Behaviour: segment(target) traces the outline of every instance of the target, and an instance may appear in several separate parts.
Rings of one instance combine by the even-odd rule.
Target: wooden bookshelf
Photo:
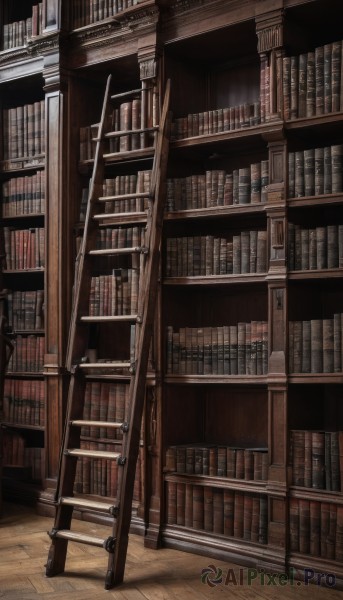
[[[16,479],[16,469],[6,470],[6,486],[11,499],[28,489],[42,514],[52,514],[68,379],[65,367],[75,263],[85,218],[85,202],[93,165],[94,146],[107,74],[113,73],[114,93],[120,95],[112,116],[114,133],[107,140],[105,172],[99,185],[99,203],[106,202],[106,215],[97,217],[103,233],[97,252],[88,257],[92,299],[85,299],[83,322],[90,323],[89,362],[84,365],[86,386],[94,388],[93,410],[103,410],[109,389],[127,385],[125,373],[115,377],[106,369],[106,356],[118,352],[121,340],[111,340],[111,321],[117,316],[102,298],[112,299],[116,287],[126,288],[121,298],[126,310],[124,329],[134,314],[139,253],[130,265],[124,252],[144,245],[125,210],[134,201],[142,231],[147,221],[148,201],[143,197],[149,185],[152,145],[166,80],[171,79],[171,109],[174,116],[166,183],[167,201],[163,226],[162,258],[132,523],[134,531],[145,532],[145,546],[157,548],[162,544],[277,571],[308,567],[336,574],[342,580],[342,481],[335,491],[294,484],[292,431],[332,433],[343,431],[342,392],[343,142],[343,38],[338,17],[340,0],[281,0],[273,5],[267,0],[239,4],[222,0],[122,0],[101,3],[88,0],[5,1],[1,8],[0,86],[2,107],[1,132],[5,143],[0,157],[2,255],[12,232],[43,230],[46,239],[43,264],[2,262],[1,287],[9,290],[9,313],[15,292],[27,312],[31,292],[44,291],[44,320],[37,317],[34,327],[19,320],[11,324],[13,339],[44,339],[43,367],[9,371],[6,383],[27,387],[36,382],[44,387],[44,424],[26,423],[2,414],[8,435],[20,436],[29,449],[40,448],[42,461],[41,477],[28,482],[25,464]],[[267,472],[264,481],[181,472],[165,468],[169,447],[207,445],[248,449],[267,448]],[[115,473],[108,488],[103,474],[86,481],[86,491],[93,496],[115,493]],[[315,525],[317,547],[300,542],[297,527]],[[99,439],[83,431],[83,444],[115,444],[115,441],[103,432]],[[125,236],[115,259],[109,251],[109,234]],[[17,134],[36,105],[36,129]],[[318,527],[326,519],[323,535],[334,536],[334,551],[318,538]],[[104,374],[95,378],[92,368],[97,360],[104,361]],[[327,534],[326,503],[331,507],[331,534]],[[80,517],[96,520],[98,516],[80,511]],[[305,359],[313,349],[316,366]],[[309,336],[312,327],[324,340]],[[25,32],[35,18],[34,34]],[[317,352],[325,353],[325,370]],[[44,108],[44,127],[37,103]],[[84,491],[80,472],[78,493]],[[205,493],[209,506],[203,514]],[[257,533],[257,516],[263,532]]]

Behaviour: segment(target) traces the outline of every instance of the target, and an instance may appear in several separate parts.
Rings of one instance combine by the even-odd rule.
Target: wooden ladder
[[[153,161],[149,191],[112,196],[103,196],[102,189],[106,162],[113,159],[120,162],[120,152],[115,156],[105,153],[105,144],[108,139],[133,133],[127,131],[111,132],[109,123],[113,103],[136,95],[143,90],[135,90],[114,96],[110,94],[111,76],[108,76],[101,118],[96,143],[93,172],[90,184],[83,238],[78,256],[74,287],[73,306],[70,325],[66,365],[70,375],[66,417],[61,450],[56,496],[56,512],[54,526],[49,534],[51,541],[46,567],[46,576],[51,577],[64,571],[69,540],[106,548],[108,554],[108,568],[105,580],[105,590],[123,581],[130,525],[136,466],[139,450],[149,352],[152,335],[159,268],[159,259],[165,195],[170,121],[169,107],[170,83],[167,83],[159,126],[134,130],[134,134],[145,135],[154,135],[154,144],[150,153]],[[99,255],[122,256],[140,255],[139,293],[136,314],[93,316],[89,314],[89,302],[92,274],[92,263]],[[83,416],[87,377],[97,377],[105,374],[110,381],[124,376],[128,382],[128,408],[123,422],[85,420]],[[106,203],[143,198],[147,208],[143,211],[133,211],[120,215],[124,224],[146,223],[144,244],[127,248],[95,249],[96,235],[100,225],[118,223],[118,213],[100,212]],[[92,461],[100,459],[118,462],[118,482],[116,499],[105,501],[75,495],[74,486],[78,460],[84,457]],[[119,360],[91,360],[87,355],[89,329],[95,326],[112,327],[111,332],[119,341],[123,335],[123,328],[127,328],[128,344],[130,348],[129,356]],[[74,510],[90,510],[113,517],[112,533],[106,540],[70,530]],[[83,426],[95,428],[116,428],[123,432],[120,452],[97,451],[81,449],[81,430]],[[130,153],[139,158],[140,151]]]

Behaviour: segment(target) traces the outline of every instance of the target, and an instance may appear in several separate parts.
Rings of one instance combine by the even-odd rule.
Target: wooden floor
[[[105,599],[130,600],[182,600],[227,599],[250,600],[304,598],[334,600],[343,599],[343,592],[313,585],[306,586],[302,583],[296,581],[291,585],[263,585],[256,581],[252,584],[234,585],[233,579],[239,580],[239,566],[200,556],[169,549],[163,549],[156,551],[144,549],[142,537],[131,534],[124,583],[119,587],[108,591],[104,591],[104,579],[107,563],[107,556],[104,550],[70,542],[65,574],[52,578],[46,578],[44,566],[49,548],[49,539],[46,532],[52,528],[52,519],[35,515],[34,509],[5,503],[0,523],[0,597],[9,600],[101,600]],[[201,580],[201,571],[210,565],[222,570],[223,582],[211,586]],[[109,534],[108,528],[90,523],[78,522],[78,528],[105,537]],[[214,578],[213,572],[209,568],[209,580]],[[228,572],[231,583],[225,582]],[[247,574],[244,569],[245,579]]]

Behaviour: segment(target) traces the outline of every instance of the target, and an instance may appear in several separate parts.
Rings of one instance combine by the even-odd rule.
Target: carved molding
[[[22,60],[28,58],[29,55],[27,46],[24,47],[16,48],[10,51],[7,50],[3,52],[5,53],[0,53],[0,64],[3,65],[1,64],[11,63],[17,60]]]
[[[282,24],[276,24],[278,25],[273,25],[264,29],[257,31],[258,43],[258,52],[260,53],[269,51],[275,48],[280,48],[283,44],[283,29]]]
[[[123,28],[129,28],[130,30],[156,24],[159,19],[159,9],[155,5],[150,7],[142,8],[141,9],[129,14],[124,14],[122,18],[120,18],[120,26]]]
[[[171,6],[169,8],[168,12],[174,14],[178,14],[204,5],[205,1],[206,0],[176,0],[176,2]]]
[[[28,43],[28,52],[30,56],[34,56],[43,55],[46,53],[53,51],[59,48],[60,40],[60,36],[59,32],[54,31],[53,33],[39,37],[34,40],[30,40]]]
[[[114,35],[118,40],[118,37],[122,37],[126,34],[131,34],[133,30],[143,29],[157,23],[159,18],[159,11],[157,7],[153,6],[151,7],[143,7],[132,13],[120,15],[120,13],[112,18],[98,23],[93,23],[83,28],[82,31],[76,31],[71,34],[72,39],[78,44],[86,44],[92,42],[92,47],[100,47],[112,45]]]
[[[155,78],[157,75],[157,62],[155,58],[148,58],[150,59],[146,59],[139,62],[140,74],[140,79],[142,80]]]

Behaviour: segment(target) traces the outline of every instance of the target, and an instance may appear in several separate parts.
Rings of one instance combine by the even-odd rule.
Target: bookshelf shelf
[[[343,196],[341,193],[339,194],[321,195],[308,197],[304,197],[287,199],[287,203],[288,207],[293,209],[307,207],[324,207],[329,205],[338,206],[342,205],[343,201]]]
[[[258,274],[248,273],[250,274],[232,275],[210,275],[202,277],[201,276],[185,277],[167,277],[163,279],[163,285],[178,285],[182,286],[197,285],[203,286],[204,285],[225,285],[246,284],[261,283],[265,282],[266,274]]]
[[[335,269],[316,270],[294,271],[288,271],[288,278],[291,280],[299,280],[322,279],[332,279],[341,278],[343,275],[343,268],[339,268]]]
[[[259,376],[255,375],[246,375],[242,376],[236,375],[226,375],[228,376],[220,375],[173,375],[169,374],[164,377],[165,383],[174,384],[204,384],[204,383],[212,385],[219,384],[233,385],[240,384],[245,386],[254,385],[267,385],[267,377],[263,375]]]
[[[280,137],[283,127],[283,122],[279,121],[269,125],[258,125],[251,127],[244,127],[234,130],[205,135],[201,135],[192,137],[175,140],[172,140],[171,145],[172,150],[189,148],[190,147],[213,146],[225,144],[226,147],[228,144],[231,149],[231,142],[234,148],[236,143],[241,144],[243,140],[246,144],[260,142],[274,136]]]
[[[314,383],[343,384],[343,373],[299,373],[295,374],[291,373],[288,377],[289,383],[300,383],[298,384]]]
[[[22,429],[35,431],[39,431],[43,433],[44,433],[44,428],[43,426],[33,425],[17,422],[10,422],[4,421],[1,423],[1,427],[5,429],[7,428],[19,430]]]
[[[191,483],[194,485],[200,485],[204,487],[214,487],[224,489],[240,490],[246,492],[252,493],[267,494],[266,482],[258,481],[251,481],[235,479],[223,477],[210,477],[202,475],[185,475],[173,473],[166,473],[164,476],[165,481],[170,481],[178,483]]]
[[[266,210],[266,204],[260,204],[256,205],[251,204],[242,206],[235,205],[225,206],[217,206],[212,208],[208,208],[187,210],[180,210],[166,213],[165,218],[166,221],[174,221],[192,219],[202,219],[236,216],[244,216],[265,214]]]

